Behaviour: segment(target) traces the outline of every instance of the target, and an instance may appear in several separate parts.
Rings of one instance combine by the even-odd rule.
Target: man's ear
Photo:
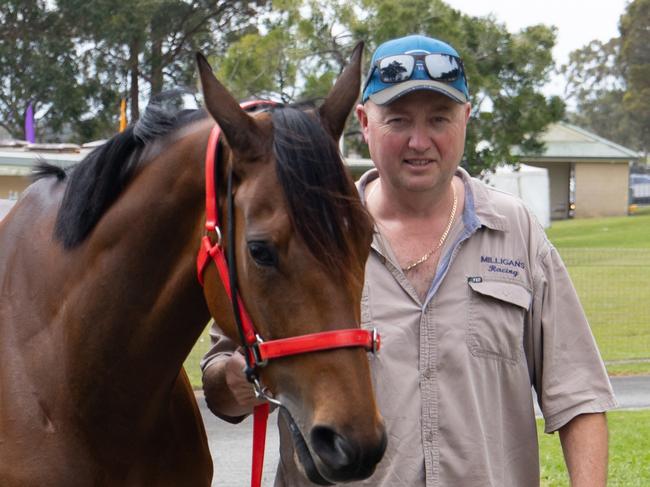
[[[355,113],[360,125],[364,140],[367,144],[367,138],[368,116],[366,110],[366,106],[362,104],[358,104],[355,108]]]
[[[465,106],[464,105],[465,114],[464,112],[466,126],[469,121],[471,114],[471,104],[468,102],[464,104]]]

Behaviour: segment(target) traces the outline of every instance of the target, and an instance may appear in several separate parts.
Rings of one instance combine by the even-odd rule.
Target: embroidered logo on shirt
[[[471,276],[473,277],[468,277],[468,282],[471,283],[481,283],[482,281],[482,277],[478,276]]]
[[[481,264],[488,264],[487,271],[492,272],[507,274],[517,277],[520,272],[518,269],[525,270],[525,263],[519,260],[501,257],[485,256],[481,256]]]

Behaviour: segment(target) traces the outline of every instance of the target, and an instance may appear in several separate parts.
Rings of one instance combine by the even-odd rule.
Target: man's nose
[[[419,152],[423,152],[427,150],[431,147],[433,143],[431,135],[431,129],[422,124],[416,124],[413,128],[409,138],[409,148]]]

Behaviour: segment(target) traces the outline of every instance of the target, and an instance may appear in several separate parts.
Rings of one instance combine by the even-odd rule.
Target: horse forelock
[[[273,150],[276,161],[277,175],[285,194],[290,217],[296,230],[312,254],[317,257],[324,267],[347,282],[356,279],[365,264],[366,253],[370,243],[372,232],[371,220],[360,200],[354,184],[347,173],[337,146],[332,138],[325,130],[316,116],[292,107],[272,109],[273,135]]]

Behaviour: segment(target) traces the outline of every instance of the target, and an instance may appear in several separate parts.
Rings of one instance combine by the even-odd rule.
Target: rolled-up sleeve
[[[545,432],[549,433],[557,430],[579,414],[604,412],[618,406],[606,370],[584,312],[567,270],[556,249],[549,244],[539,257],[534,286],[535,292],[532,313],[534,341],[534,374],[533,383],[545,421]]]
[[[226,360],[231,357],[238,347],[236,343],[224,335],[223,333],[216,323],[213,320],[209,332],[211,347],[201,360],[200,363],[200,368],[204,374],[205,370],[219,361]]]
[[[218,406],[214,402],[210,400],[209,394],[215,394],[215,385],[218,392],[218,387],[227,387],[225,382],[217,384],[213,383],[214,379],[210,375],[206,373],[210,367],[228,360],[240,347],[232,340],[225,336],[217,324],[213,320],[209,332],[211,343],[211,347],[200,362],[203,378],[203,387],[207,402],[210,409],[214,415],[232,424],[236,424],[242,421],[247,415],[237,416],[234,417],[223,414],[218,410]]]

